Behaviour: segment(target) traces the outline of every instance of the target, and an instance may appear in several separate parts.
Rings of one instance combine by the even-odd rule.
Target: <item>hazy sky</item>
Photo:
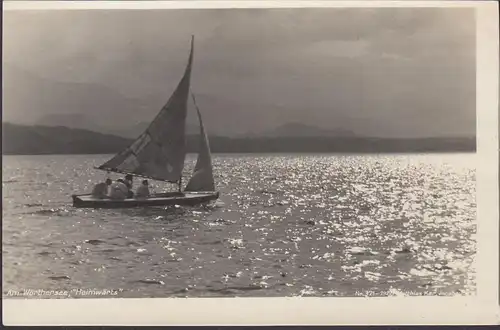
[[[40,112],[67,113],[73,111],[67,107],[36,109],[23,103],[30,98],[29,86],[12,86],[16,80],[17,69],[41,79],[46,84],[61,82],[78,82],[106,88],[128,99],[140,100],[145,107],[137,110],[135,117],[120,113],[120,105],[105,104],[115,123],[151,119],[170,95],[183,72],[188,56],[190,35],[195,34],[195,51],[192,86],[206,119],[208,129],[232,132],[258,131],[289,122],[298,121],[323,127],[348,129],[360,134],[384,136],[426,136],[475,134],[475,18],[473,9],[421,8],[380,9],[360,8],[347,9],[332,8],[328,9],[223,9],[201,10],[123,10],[4,12],[3,64],[16,69],[4,77],[4,83],[17,90],[4,110],[4,118],[26,121],[31,111],[39,116]],[[95,109],[85,113],[95,119],[103,120]],[[43,98],[51,98],[58,94],[46,93]],[[86,98],[93,99],[89,88]]]

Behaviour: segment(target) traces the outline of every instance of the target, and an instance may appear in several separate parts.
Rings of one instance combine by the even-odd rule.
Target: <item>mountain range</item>
[[[46,121],[43,117],[48,114],[74,115],[76,117],[67,117],[75,124],[80,120],[86,121],[97,114],[101,123],[113,123],[116,119],[116,114],[134,121],[148,107],[140,100],[127,97],[107,87],[94,84],[71,82],[62,82],[45,79],[24,70],[8,65],[3,65],[3,117],[5,121],[27,124],[37,124],[38,120]],[[67,124],[67,122],[61,122],[54,125]]]
[[[87,116],[80,114],[49,114],[41,117],[35,125],[53,127],[62,126],[70,128],[89,130],[105,134],[111,134],[127,138],[135,138],[145,131],[150,123],[143,121],[132,125],[124,126],[116,126],[114,127],[96,123]],[[339,129],[327,129],[305,124],[293,122],[281,125],[273,129],[256,132],[251,132],[240,134],[235,134],[231,137],[251,138],[258,137],[302,137],[313,136],[336,137],[353,137],[357,135],[351,131]],[[186,126],[186,134],[191,135],[200,133],[198,125],[188,123]],[[217,132],[210,132],[211,134],[222,135]]]
[[[356,153],[396,153],[429,152],[474,152],[476,148],[475,138],[461,137],[443,138],[407,139],[389,139],[349,136],[296,136],[226,137],[213,135],[209,136],[212,152],[219,153],[312,152],[318,153],[325,152]],[[118,152],[134,141],[128,138],[81,129],[70,128],[62,126],[30,126],[2,123],[2,144],[3,154],[9,155],[30,154],[110,154]],[[199,135],[189,134],[187,138],[187,152],[197,152]],[[282,135],[283,131],[278,130]]]
[[[104,134],[110,134],[126,138],[135,138],[137,137],[146,130],[150,123],[148,122],[139,122],[131,125],[113,126],[96,123],[87,116],[79,114],[49,114],[41,117],[36,123],[37,126],[58,127],[62,126],[75,129],[80,129],[97,132]],[[186,134],[195,134],[199,133],[199,127],[197,127],[192,124],[186,124]]]
[[[3,121],[24,125],[63,126],[70,128],[83,129],[130,138],[135,137],[143,131],[165,103],[172,90],[166,90],[164,95],[149,95],[138,98],[124,95],[108,87],[95,83],[66,82],[47,79],[13,65],[3,64]],[[301,136],[320,135],[331,136],[346,135],[344,130],[331,130],[302,123],[289,123],[277,128],[273,128],[272,120],[262,121],[250,110],[243,119],[241,112],[238,118],[231,119],[234,114],[226,110],[242,106],[229,100],[197,92],[198,104],[204,109],[210,109],[210,116],[204,115],[205,126],[212,134],[235,137],[256,136]],[[235,125],[228,125],[226,122],[243,121],[257,127],[263,127],[265,130],[244,133]],[[194,111],[188,111],[187,124],[187,131],[194,134],[199,131],[197,119]],[[260,112],[265,110],[256,108],[254,110]],[[267,106],[269,110],[276,110],[271,107]]]
[[[2,113],[4,121],[24,125],[63,126],[82,129],[129,138],[133,138],[143,131],[165,103],[179,81],[165,78],[165,85],[157,88],[155,93],[144,95],[128,95],[101,83],[97,77],[94,82],[63,81],[50,78],[9,63],[3,63],[3,87]],[[240,100],[231,95],[222,93],[215,95],[201,90],[195,91],[197,102],[201,109],[206,129],[211,134],[221,136],[236,137],[323,136],[360,136],[368,134],[365,127],[378,125],[373,121],[366,118],[351,118],[345,115],[345,111],[336,110],[337,104],[332,104],[330,109],[322,109],[329,115],[319,116],[319,109],[304,110],[301,105],[286,106],[279,100],[274,103],[267,103],[256,97],[250,99]],[[198,123],[192,102],[190,99],[187,120],[187,132],[198,133]],[[379,137],[394,136],[387,127],[399,127],[398,121],[394,118],[394,124],[386,124],[378,130],[371,129]],[[443,130],[437,137],[454,137]],[[421,124],[424,117],[419,117],[414,119]],[[427,135],[423,129],[422,138]],[[163,94],[157,91],[164,90]]]

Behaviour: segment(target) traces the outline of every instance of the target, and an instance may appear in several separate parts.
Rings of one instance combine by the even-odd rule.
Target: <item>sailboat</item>
[[[128,198],[119,200],[106,198],[97,198],[89,194],[72,195],[73,206],[84,208],[119,208],[182,205],[191,205],[206,204],[219,198],[219,192],[215,188],[209,142],[204,127],[201,114],[196,102],[195,96],[191,93],[190,82],[193,61],[194,41],[194,35],[191,40],[191,49],[185,72],[173,94],[148,127],[132,144],[101,165],[94,168],[104,171],[131,175],[154,180],[178,184],[178,191],[173,191],[153,194],[146,198]],[[189,95],[190,93],[195,106],[200,127],[200,135],[198,157],[191,177],[184,189],[182,189],[182,174],[185,166],[186,146],[186,121]]]

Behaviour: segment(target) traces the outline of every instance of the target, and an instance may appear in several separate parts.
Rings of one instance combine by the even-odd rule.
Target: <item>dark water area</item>
[[[232,297],[442,295],[475,295],[476,215],[475,154],[391,155],[256,155],[216,154],[213,159],[216,183],[222,197],[214,204],[204,207],[182,207],[109,210],[76,209],[71,206],[70,194],[89,192],[93,185],[106,177],[106,173],[92,169],[109,158],[104,155],[3,156],[3,297],[42,298],[148,297]],[[187,158],[186,181],[195,160],[191,155]],[[176,187],[157,185],[154,190]]]

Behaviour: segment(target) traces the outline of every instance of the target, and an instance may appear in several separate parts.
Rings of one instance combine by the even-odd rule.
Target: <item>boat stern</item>
[[[82,205],[83,201],[80,197],[81,196],[85,196],[88,194],[84,195],[80,195],[72,194],[71,196],[73,204],[74,207],[78,207]]]

